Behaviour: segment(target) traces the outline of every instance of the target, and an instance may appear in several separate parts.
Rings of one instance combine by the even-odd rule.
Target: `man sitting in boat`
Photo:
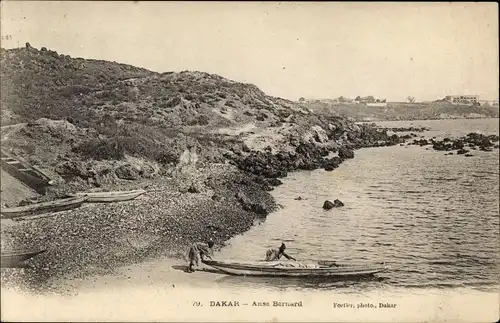
[[[287,255],[285,252],[286,247],[284,243],[282,243],[279,249],[271,249],[267,250],[265,260],[268,261],[274,261],[278,260],[283,256],[289,260],[293,260],[296,261],[296,259],[291,256]]]
[[[210,240],[208,243],[198,242],[194,243],[190,248],[188,254],[189,261],[190,261],[188,269],[188,272],[193,272],[195,271],[194,267],[195,263],[198,268],[200,259],[204,261],[204,257],[206,257],[210,259],[214,259],[212,257],[212,248],[214,244],[214,242]]]

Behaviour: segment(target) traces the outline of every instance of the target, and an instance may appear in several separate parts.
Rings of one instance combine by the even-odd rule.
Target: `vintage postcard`
[[[1,321],[174,322],[496,322],[499,318],[499,82],[498,3],[290,2],[1,1]]]

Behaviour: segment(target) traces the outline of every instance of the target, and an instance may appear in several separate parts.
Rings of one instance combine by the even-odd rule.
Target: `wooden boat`
[[[12,176],[35,190],[40,194],[45,194],[46,187],[53,185],[53,181],[48,176],[35,166],[32,166],[25,162],[17,158],[12,156],[3,150],[1,152],[1,167],[8,173]]]
[[[14,219],[20,217],[30,216],[37,215],[45,213],[58,212],[73,209],[81,206],[85,201],[87,197],[71,197],[52,201],[32,204],[24,206],[8,208],[2,208],[0,212],[2,219]]]
[[[275,261],[269,262],[264,261],[248,262],[243,263],[230,261],[216,260],[204,260],[203,263],[219,270],[227,274],[243,276],[264,276],[287,277],[347,277],[372,275],[381,272],[385,271],[389,268],[381,264],[371,265],[364,264],[348,265],[321,265],[317,263],[307,264],[296,262]]]
[[[68,194],[68,196],[75,197],[85,197],[87,198],[86,202],[93,203],[103,202],[101,203],[109,202],[114,202],[125,201],[133,199],[145,193],[145,190],[131,190],[129,191],[123,191],[101,192],[81,192],[72,194]]]
[[[2,268],[9,268],[24,267],[22,263],[24,261],[34,257],[42,253],[46,252],[46,250],[28,251],[30,250],[12,250],[8,251],[1,251],[1,261],[0,263]]]

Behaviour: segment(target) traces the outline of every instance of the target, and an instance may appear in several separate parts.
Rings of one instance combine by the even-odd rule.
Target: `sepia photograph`
[[[1,274],[0,321],[5,322],[495,322],[500,318],[499,59],[498,3],[492,2],[389,2],[1,1],[0,97],[1,117]]]

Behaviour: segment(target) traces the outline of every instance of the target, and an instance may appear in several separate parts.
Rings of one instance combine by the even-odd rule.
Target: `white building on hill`
[[[452,95],[450,96],[446,96],[445,99],[450,102],[456,104],[474,104],[479,102],[479,96],[477,95]]]

